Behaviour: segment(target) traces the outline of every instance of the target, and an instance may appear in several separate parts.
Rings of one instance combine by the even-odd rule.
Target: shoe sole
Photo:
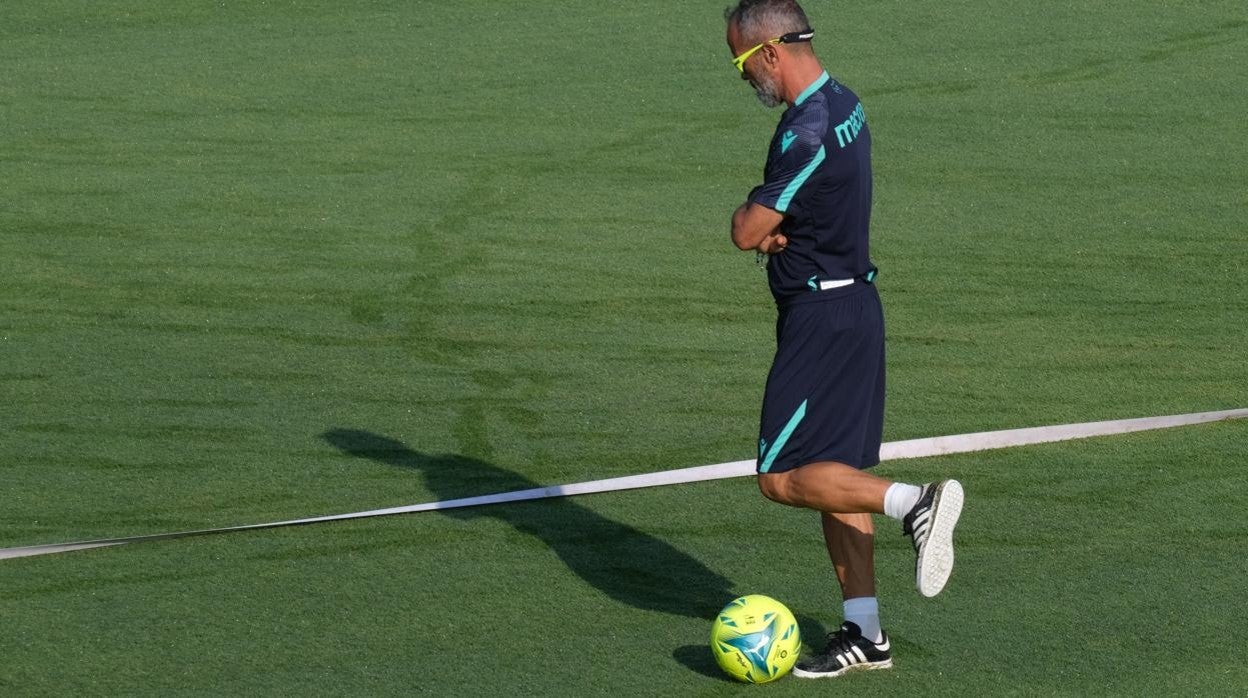
[[[950,576],[954,565],[953,533],[963,507],[964,495],[963,488],[957,480],[950,480],[938,486],[933,505],[931,530],[917,562],[917,585],[919,593],[926,597],[933,597],[940,593]]]
[[[833,672],[819,673],[806,671],[796,667],[792,671],[793,675],[800,678],[832,678],[841,676],[851,671],[868,670],[887,669],[892,667],[892,658],[877,662],[870,662],[855,664],[843,668]]]

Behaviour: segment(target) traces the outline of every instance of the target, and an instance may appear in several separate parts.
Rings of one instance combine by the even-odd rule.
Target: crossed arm
[[[788,243],[787,238],[780,232],[779,227],[784,215],[768,207],[746,201],[732,215],[731,231],[733,243],[741,250],[754,250],[767,254],[775,254],[784,250]]]

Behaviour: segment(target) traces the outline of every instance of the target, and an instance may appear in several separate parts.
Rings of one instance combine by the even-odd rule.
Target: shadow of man
[[[709,620],[735,595],[728,580],[666,542],[589,510],[564,496],[533,502],[438,510],[444,515],[465,520],[488,515],[546,543],[575,574],[614,600],[639,608]],[[442,500],[469,496],[534,488],[542,486],[525,477],[483,461],[459,455],[432,455],[418,452],[393,439],[361,430],[333,429],[321,435],[328,443],[349,455],[419,472],[429,490]]]

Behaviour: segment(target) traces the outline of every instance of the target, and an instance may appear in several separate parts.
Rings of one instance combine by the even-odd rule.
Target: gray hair
[[[759,42],[793,32],[801,32],[810,28],[808,19],[804,11],[795,0],[741,0],[734,6],[728,7],[725,11],[725,18],[729,25],[735,23],[742,38],[749,43]]]

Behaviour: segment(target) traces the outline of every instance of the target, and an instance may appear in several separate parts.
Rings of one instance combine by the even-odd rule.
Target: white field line
[[[381,509],[276,522],[88,541],[0,549],[0,559],[17,558],[151,541],[256,529],[262,529],[438,510],[688,483],[755,475],[755,460],[740,461],[478,496]],[[962,453],[1167,428],[1248,417],[1248,408],[1222,411],[1005,430],[916,439],[881,444],[881,461],[887,461]]]

